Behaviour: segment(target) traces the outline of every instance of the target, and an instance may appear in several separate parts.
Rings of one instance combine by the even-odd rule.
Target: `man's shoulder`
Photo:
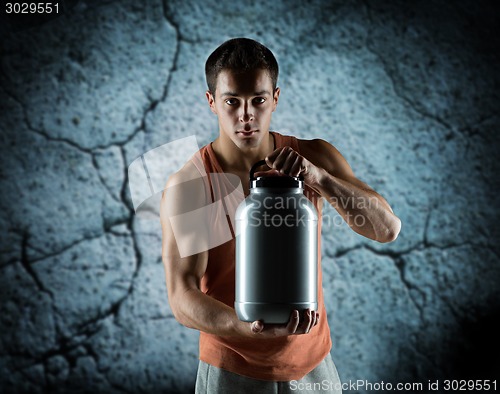
[[[295,137],[300,145],[306,147],[314,147],[323,144],[329,144],[328,142],[322,139],[316,138],[310,139],[306,139]]]
[[[308,158],[308,156],[315,156],[324,154],[328,155],[337,154],[338,151],[332,144],[325,140],[319,138],[309,139],[303,139],[297,138],[297,140],[300,152],[304,157]]]
[[[273,134],[289,140],[292,139],[296,139],[300,151],[304,150],[308,152],[313,152],[318,149],[322,151],[326,149],[330,149],[334,146],[332,144],[323,139],[318,138],[308,139],[300,138],[293,134],[283,134],[279,132],[272,131]]]
[[[166,184],[163,195],[163,199],[172,209],[184,211],[192,210],[200,208],[207,204],[206,182],[207,182],[206,175],[197,162],[196,155],[184,164],[180,169],[169,177]]]
[[[177,184],[182,183],[193,180],[201,181],[206,175],[205,162],[205,158],[208,145],[205,145],[192,155],[184,164],[181,168],[169,176],[167,182],[167,186],[173,186]]]
[[[199,167],[195,162],[196,158],[192,158],[183,165],[178,171],[174,173],[169,177],[167,182],[167,186],[173,186],[180,183],[186,182],[193,179],[197,179],[202,177]]]
[[[327,141],[319,138],[309,140],[305,139],[297,139],[298,141],[299,153],[309,161],[335,175],[345,162],[345,160],[336,147]]]

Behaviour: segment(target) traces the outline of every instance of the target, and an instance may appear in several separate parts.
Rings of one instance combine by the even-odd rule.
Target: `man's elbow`
[[[194,328],[190,322],[188,318],[188,314],[186,313],[184,309],[186,306],[182,301],[182,296],[177,298],[174,294],[169,294],[169,302],[172,313],[177,322],[184,326],[188,328]]]
[[[182,311],[182,307],[181,306],[176,304],[176,303],[171,302],[171,310],[173,315],[177,322],[186,327],[190,328],[187,320],[185,315]]]
[[[187,328],[194,328],[185,317],[182,313],[174,313],[174,316],[177,322]]]
[[[396,240],[401,230],[401,220],[397,217],[395,215],[392,221],[386,228],[382,237],[376,240],[381,243],[388,243],[392,242]]]

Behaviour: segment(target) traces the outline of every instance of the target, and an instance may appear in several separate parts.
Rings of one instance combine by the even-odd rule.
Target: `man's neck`
[[[219,136],[212,144],[212,148],[216,154],[220,164],[225,172],[248,172],[253,164],[269,155],[275,148],[274,138],[269,131],[267,136],[258,147],[243,150],[236,146],[228,137],[224,138],[224,135]]]

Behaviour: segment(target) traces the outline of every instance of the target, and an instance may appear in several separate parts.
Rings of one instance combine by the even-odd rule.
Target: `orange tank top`
[[[320,316],[320,322],[309,334],[289,336],[269,339],[226,337],[200,332],[199,348],[201,360],[216,367],[251,378],[274,381],[283,381],[298,380],[315,368],[330,351],[332,345],[323,296],[321,261],[321,196],[306,185],[305,194],[314,204],[318,211],[318,309]],[[209,250],[207,269],[201,282],[201,290],[206,294],[234,308],[235,294],[235,241],[234,237],[229,241]],[[209,144],[200,149],[202,163],[193,161],[201,172],[212,173],[224,173],[210,144]],[[276,148],[290,146],[300,154],[296,137],[282,135],[272,131]],[[212,197],[220,195],[221,191],[214,191],[209,181],[207,195]]]

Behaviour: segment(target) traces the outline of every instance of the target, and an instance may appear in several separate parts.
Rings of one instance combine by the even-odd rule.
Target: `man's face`
[[[218,117],[221,138],[228,138],[242,150],[258,147],[263,139],[268,136],[269,129],[272,113],[276,108],[280,91],[278,87],[273,93],[273,87],[271,79],[267,71],[261,69],[242,73],[236,73],[229,70],[222,71],[218,76],[217,81],[215,97],[208,91],[206,95],[211,109]]]

